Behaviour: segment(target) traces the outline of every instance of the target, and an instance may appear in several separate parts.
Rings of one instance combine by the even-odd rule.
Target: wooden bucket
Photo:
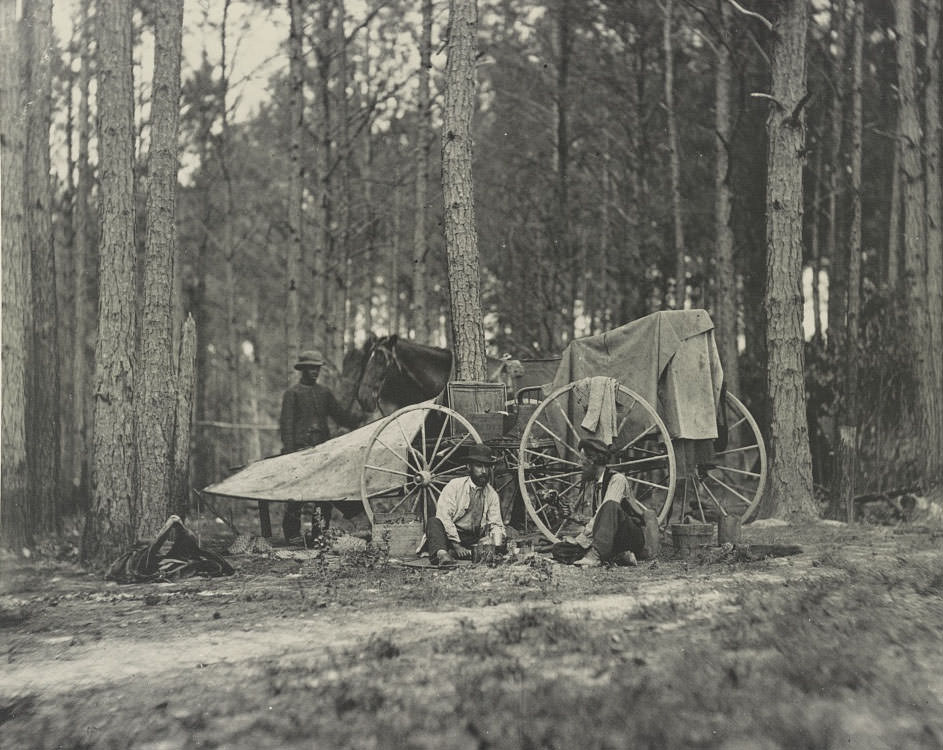
[[[689,557],[704,547],[710,545],[713,539],[714,525],[705,523],[688,523],[684,524],[671,524],[671,531],[673,546],[676,553],[681,557]]]

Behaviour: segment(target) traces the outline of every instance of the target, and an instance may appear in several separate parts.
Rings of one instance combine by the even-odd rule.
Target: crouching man
[[[637,555],[641,554],[645,546],[643,526],[646,508],[637,501],[625,475],[606,467],[611,455],[611,448],[597,438],[583,438],[579,444],[583,480],[592,487],[592,518],[576,536],[566,537],[553,547],[553,555],[557,560],[581,566],[597,566],[603,563],[637,566]]]
[[[438,500],[435,516],[429,519],[426,528],[427,547],[431,564],[446,567],[456,566],[456,559],[470,559],[472,555],[471,546],[476,544],[494,528],[500,529],[501,535],[506,535],[501,515],[499,496],[490,483],[492,466],[496,461],[486,445],[472,445],[465,456],[469,475],[451,480],[443,489]]]

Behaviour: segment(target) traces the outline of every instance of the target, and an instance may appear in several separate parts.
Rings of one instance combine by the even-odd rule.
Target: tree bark
[[[804,144],[804,105],[806,101],[806,41],[808,21],[808,0],[785,0],[775,27],[771,59],[773,100],[767,122],[768,142],[767,213],[767,291],[766,296],[771,450],[770,493],[765,510],[771,515],[800,518],[818,515],[812,496],[812,481],[804,377],[801,279],[802,257],[802,175]]]
[[[672,209],[675,288],[673,307],[683,310],[686,296],[686,274],[685,249],[681,201],[680,146],[674,106],[674,77],[673,48],[671,35],[672,21],[672,0],[665,0],[663,27],[663,47],[665,71],[664,86],[670,174],[671,178]]]
[[[842,518],[850,523],[854,520],[854,504],[857,464],[858,424],[858,376],[859,360],[858,353],[859,333],[858,326],[861,272],[861,220],[862,216],[861,193],[862,162],[862,56],[864,25],[864,11],[863,0],[856,0],[854,11],[854,30],[852,54],[852,77],[851,170],[850,174],[852,206],[852,218],[848,235],[848,258],[845,353],[845,380],[839,428],[838,467],[838,492],[833,495],[828,515],[833,518]]]
[[[484,380],[486,368],[483,325],[480,300],[479,259],[475,221],[472,163],[471,123],[476,99],[477,9],[476,0],[450,0],[448,49],[442,147],[442,171],[452,333],[457,361],[456,374],[458,380]]]
[[[839,247],[841,243],[839,228],[841,222],[839,198],[842,188],[842,176],[843,172],[842,155],[843,106],[845,97],[844,84],[845,41],[846,31],[845,16],[847,0],[834,0],[835,6],[831,10],[835,40],[833,45],[835,52],[832,68],[833,86],[830,111],[831,131],[828,167],[829,171],[829,190],[827,235],[828,279],[828,328],[832,329],[831,333],[840,338],[846,306],[844,298],[846,281],[844,265],[841,261]]]
[[[351,252],[351,205],[353,198],[351,191],[351,161],[353,157],[350,138],[348,85],[349,79],[347,44],[345,29],[346,9],[344,0],[335,0],[337,17],[335,21],[335,52],[338,61],[337,80],[339,160],[340,176],[340,196],[338,216],[338,238],[339,250],[337,254],[339,265],[337,277],[337,304],[335,319],[339,323],[334,329],[334,338],[332,344],[333,360],[338,372],[340,372],[349,332],[352,328],[351,297],[353,274]]]
[[[17,4],[15,0],[0,0],[0,55],[5,63],[0,68],[0,179],[2,195],[2,231],[0,237],[2,248],[2,396],[2,469],[0,483],[0,546],[20,551],[30,538],[26,428],[26,395],[27,313],[29,289],[29,258],[25,241],[24,160],[26,122],[20,100],[21,74]]]
[[[304,129],[304,115],[303,0],[289,0],[290,21],[289,62],[291,98],[290,103],[290,175],[288,217],[290,240],[287,255],[286,276],[286,351],[292,360],[296,359],[302,347],[300,303],[302,292],[301,272],[304,267],[303,223],[303,197],[305,170],[305,162],[302,156],[302,141]]]
[[[83,506],[87,498],[81,497],[79,493],[87,488],[87,452],[89,415],[86,394],[90,370],[87,349],[89,337],[88,323],[89,303],[87,288],[87,268],[89,261],[92,218],[90,210],[89,197],[94,179],[89,159],[90,121],[89,91],[92,54],[90,47],[92,42],[90,8],[91,0],[82,0],[80,40],[81,48],[81,66],[79,78],[78,141],[76,192],[73,207],[74,242],[73,311],[75,329],[72,356],[72,426],[74,431],[70,473],[74,494]]]
[[[921,138],[919,105],[916,99],[915,83],[916,71],[912,9],[911,0],[899,0],[895,5],[897,25],[897,54],[900,130],[902,142],[902,171],[904,214],[904,283],[910,322],[909,334],[914,375],[917,386],[916,408],[922,448],[925,459],[923,474],[926,481],[933,481],[938,478],[943,460],[943,420],[940,409],[941,395],[936,388],[934,357],[939,358],[940,352],[931,350],[930,299],[927,278],[927,232],[925,194],[925,180],[920,150]]]
[[[426,258],[428,251],[428,243],[426,226],[429,155],[432,139],[430,92],[430,80],[432,45],[432,0],[422,0],[422,34],[420,42],[420,63],[416,136],[415,217],[412,264],[412,327],[417,341],[427,342],[429,338],[427,315],[427,288],[426,281],[428,273]]]
[[[50,151],[49,138],[51,119],[52,0],[24,0],[26,87],[28,97],[25,168],[26,222],[31,271],[31,345],[28,374],[27,429],[30,499],[33,528],[36,533],[56,531],[59,521],[60,485],[60,412],[59,327],[56,285],[56,270],[52,223],[53,203],[50,175]]]
[[[151,102],[151,137],[145,247],[144,296],[142,335],[141,389],[137,396],[139,407],[141,512],[137,522],[137,538],[150,538],[158,531],[173,510],[172,484],[174,469],[174,417],[176,398],[173,322],[174,316],[174,270],[177,245],[176,228],[177,157],[183,0],[163,0],[155,5],[154,75]]]
[[[332,126],[330,85],[331,67],[330,28],[333,4],[325,0],[321,5],[318,23],[316,52],[318,73],[318,100],[320,104],[318,130],[321,136],[317,152],[317,174],[320,233],[314,263],[314,278],[316,295],[313,337],[316,346],[321,347],[327,357],[331,354],[326,350],[332,340],[334,324],[332,320],[334,292],[331,262],[334,258],[332,226],[333,221],[331,164],[332,160],[332,147],[331,130]]]
[[[925,133],[925,168],[927,213],[927,276],[929,324],[931,337],[930,352],[936,355],[931,359],[935,367],[935,391],[938,395],[938,404],[943,398],[943,184],[941,180],[941,150],[943,135],[940,110],[941,67],[943,63],[943,51],[940,38],[941,0],[929,0],[927,4],[927,86],[924,98],[926,124]],[[938,405],[938,416],[943,417],[943,406]],[[938,473],[943,467],[943,458],[937,465]]]
[[[400,241],[402,218],[402,193],[400,189],[400,177],[398,169],[394,169],[392,238],[390,243],[388,317],[388,330],[390,334],[398,333],[400,325],[399,303],[400,289],[399,269],[401,252]]]
[[[188,513],[190,504],[190,452],[195,386],[195,371],[197,340],[197,334],[195,322],[192,316],[188,315],[182,330],[176,368],[177,376],[177,396],[175,408],[174,480],[173,487],[174,511],[184,519]]]
[[[721,36],[716,47],[717,67],[715,78],[715,171],[714,175],[715,197],[716,273],[715,281],[717,302],[714,308],[714,318],[719,353],[722,360],[728,391],[740,395],[738,353],[736,269],[734,263],[734,241],[731,220],[732,201],[729,180],[729,153],[731,134],[730,106],[732,71],[729,44],[729,16],[728,3],[719,2]]]
[[[85,528],[82,554],[85,559],[109,560],[132,544],[137,523],[136,511],[138,468],[134,415],[135,329],[136,331],[133,144],[132,25],[131,6],[123,0],[100,0],[97,21],[99,59],[98,92],[101,216],[99,317],[99,332],[95,355],[95,413],[93,425],[91,486],[93,503]]]
[[[888,237],[886,267],[887,273],[887,285],[889,290],[896,292],[899,282],[902,196],[901,192],[901,164],[902,142],[899,126],[895,125],[895,141],[893,145],[894,151],[892,166],[892,181],[888,214]]]

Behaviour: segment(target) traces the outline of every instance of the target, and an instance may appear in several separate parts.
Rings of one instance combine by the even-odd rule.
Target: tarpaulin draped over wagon
[[[553,382],[553,389],[593,376],[613,377],[622,385],[634,391],[655,407],[673,438],[710,439],[718,437],[716,414],[720,402],[723,373],[713,335],[714,324],[706,310],[659,311],[602,334],[573,340],[565,349]]]
[[[380,424],[376,421],[316,446],[292,453],[256,461],[232,476],[208,487],[204,491],[214,495],[235,498],[295,502],[360,500],[360,485],[365,453],[371,437]],[[427,412],[419,408],[396,418],[403,432],[387,430],[391,437],[384,436],[384,441],[392,450],[406,453],[406,442],[412,440],[420,429]],[[375,448],[371,453],[371,465],[402,471],[402,462],[391,451]],[[369,472],[367,493],[383,490],[381,472]],[[392,472],[387,478],[387,485],[391,484],[389,477],[398,478]]]

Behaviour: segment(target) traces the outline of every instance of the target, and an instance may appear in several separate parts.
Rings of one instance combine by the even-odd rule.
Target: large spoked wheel
[[[571,383],[555,391],[540,403],[525,427],[520,444],[518,475],[520,491],[529,516],[548,539],[555,542],[563,535],[576,532],[591,515],[592,491],[583,481],[578,446],[580,438],[589,434],[579,426],[586,408],[576,404],[580,397],[574,390],[579,384]],[[652,406],[636,393],[618,384],[617,389],[616,436],[612,442],[614,453],[609,467],[624,474],[639,501],[658,514],[662,522],[670,509],[676,481],[675,455],[667,428]]]
[[[386,417],[378,426],[366,446],[361,474],[361,501],[372,525],[378,513],[385,518],[416,518],[425,522],[428,512],[433,511],[440,492],[447,482],[466,473],[461,448],[483,442],[472,424],[459,413],[438,404],[419,404],[405,407]]]
[[[726,441],[722,435],[715,443],[715,452],[710,460],[697,465],[694,481],[695,498],[687,497],[688,501],[698,502],[705,508],[722,506],[727,514],[739,516],[745,523],[755,514],[765,490],[767,478],[767,456],[764,442],[756,421],[741,401],[728,392],[724,404],[727,429]]]

